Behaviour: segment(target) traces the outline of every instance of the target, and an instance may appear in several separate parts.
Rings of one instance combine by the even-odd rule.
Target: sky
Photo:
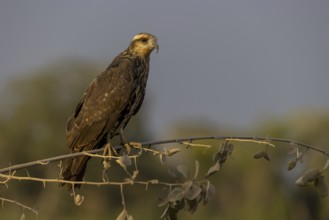
[[[191,120],[211,123],[217,126],[232,126],[246,128],[268,116],[281,116],[293,111],[299,111],[321,109],[329,110],[329,0],[246,0],[200,1],[194,0],[178,1],[168,0],[164,1],[150,0],[131,1],[123,0],[119,1],[99,0],[90,1],[82,0],[58,1],[44,0],[1,0],[0,5],[0,86],[5,84],[12,77],[60,60],[78,57],[99,63],[105,68],[117,54],[126,48],[134,35],[140,32],[148,32],[157,36],[160,47],[159,53],[151,55],[151,66],[145,101],[147,105],[146,126],[160,137],[175,125]]]

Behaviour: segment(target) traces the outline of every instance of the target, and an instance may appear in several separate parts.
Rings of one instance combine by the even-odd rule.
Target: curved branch
[[[146,147],[151,147],[155,145],[175,143],[184,144],[183,142],[190,142],[198,140],[217,140],[238,141],[243,141],[256,142],[264,144],[270,144],[270,142],[284,143],[302,147],[316,151],[325,155],[329,157],[329,152],[316,147],[311,146],[297,141],[287,139],[275,138],[263,137],[241,136],[203,136],[199,137],[192,137],[172,139],[156,141],[152,141],[144,142],[140,143],[141,146]],[[62,155],[48,158],[30,162],[11,166],[1,169],[0,168],[0,173],[9,173],[14,171],[32,167],[40,165],[46,165],[50,163],[63,160],[80,156],[86,155],[86,153],[90,154],[94,154],[99,153],[104,151],[104,148],[87,151]],[[121,149],[123,147],[120,145],[111,148],[117,149]]]

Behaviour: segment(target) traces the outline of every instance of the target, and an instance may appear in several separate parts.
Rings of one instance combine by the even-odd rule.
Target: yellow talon
[[[103,156],[108,155],[112,156],[111,155],[111,150],[110,143],[107,143],[104,148],[103,155]]]
[[[131,151],[131,147],[130,143],[126,143],[125,145],[124,143],[124,146],[126,150],[128,155],[129,155],[130,151]]]
[[[142,147],[141,143],[137,142],[130,142],[129,145],[133,147],[133,148],[142,149]]]

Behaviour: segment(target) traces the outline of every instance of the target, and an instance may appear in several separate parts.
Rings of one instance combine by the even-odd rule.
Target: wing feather
[[[122,59],[118,64],[106,70],[101,74],[90,84],[76,108],[74,115],[69,120],[67,126],[67,143],[69,148],[74,152],[85,150],[94,149],[97,145],[108,133],[113,124],[118,118],[120,114],[127,104],[131,95],[133,87],[132,80],[132,66],[128,59]]]

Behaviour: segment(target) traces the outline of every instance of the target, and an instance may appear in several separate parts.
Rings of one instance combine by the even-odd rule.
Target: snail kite
[[[106,69],[95,79],[90,83],[77,106],[74,113],[68,120],[66,133],[67,145],[72,153],[90,150],[103,147],[113,136],[120,135],[122,141],[124,141],[123,130],[132,116],[138,112],[144,99],[145,91],[149,70],[149,65],[150,55],[153,50],[158,49],[157,38],[151,34],[145,33],[140,33],[133,38],[128,48],[119,54]],[[82,180],[86,169],[87,163],[90,157],[86,156],[82,156],[71,159],[67,159],[64,164],[62,171],[62,180],[78,181]],[[72,184],[62,184],[67,186],[68,190],[72,189]],[[74,187],[80,187],[77,183]]]

